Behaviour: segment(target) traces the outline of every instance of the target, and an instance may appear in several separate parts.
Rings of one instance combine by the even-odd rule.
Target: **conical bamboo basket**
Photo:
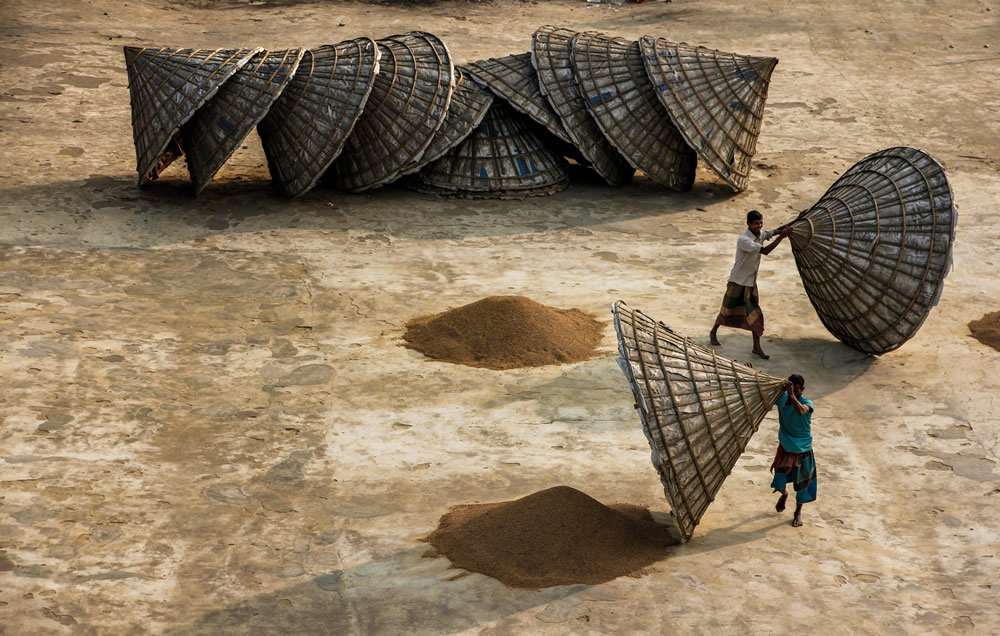
[[[777,58],[740,55],[645,36],[640,39],[646,69],[659,97],[688,143],[711,168],[737,192],[747,188],[751,168],[751,160],[756,150],[771,73],[778,62]]]
[[[944,168],[920,149],[901,147],[882,150],[861,160],[844,173],[815,205],[792,225],[791,244],[804,287],[823,324],[842,342],[860,351],[877,355],[896,349],[915,334],[941,296],[944,280],[950,269],[958,213]]]
[[[133,133],[140,187],[156,177],[174,160],[183,154],[179,136],[180,127],[242,66],[263,49],[198,49],[144,48],[125,46],[124,51],[130,91]]]
[[[460,145],[440,159],[426,167],[420,174],[421,189],[441,194],[451,191],[453,195],[475,198],[515,198],[551,194],[566,188],[569,181],[569,166],[565,159],[553,153],[538,136],[531,132],[528,120],[501,101],[494,101],[482,123]]]
[[[460,68],[455,67],[455,86],[444,122],[435,134],[431,142],[418,160],[405,167],[404,172],[409,173],[416,171],[440,158],[467,137],[481,123],[493,101],[493,95],[478,84]]]
[[[618,362],[632,389],[644,431],[652,450],[652,462],[659,474],[675,522],[683,540],[690,539],[695,528],[765,416],[783,392],[783,380],[762,373],[679,336],[662,323],[658,322],[618,301],[612,308],[619,349]]]
[[[639,42],[607,37],[591,32],[579,33],[572,41],[572,51],[574,75],[589,112],[607,139],[630,164],[664,187],[676,191],[688,191],[694,183],[697,155],[671,121],[669,114],[659,101],[646,73]]]
[[[216,95],[206,102],[181,129],[187,164],[196,196],[202,192],[225,162],[266,114],[294,75],[305,49],[289,49],[281,51],[264,51],[257,54],[220,87]]]
[[[541,91],[560,118],[566,131],[577,148],[592,165],[595,170],[611,185],[620,185],[629,181],[635,171],[607,140],[596,123],[587,112],[587,104],[581,95],[574,76],[571,43],[577,32],[567,29],[544,25],[533,34],[531,60],[537,72]]]
[[[566,131],[559,117],[541,92],[537,73],[531,62],[531,52],[521,54],[511,55],[501,58],[493,58],[481,60],[464,65],[465,69],[474,76],[476,80],[504,99],[516,110],[528,116],[568,144],[572,144],[573,140]]]
[[[454,67],[448,49],[442,41],[432,34],[421,32],[411,32],[377,40],[382,53],[381,64],[370,99],[342,154],[332,165],[327,176],[333,186],[359,193],[385,184],[414,170],[445,118],[454,87]]]
[[[286,196],[295,197],[311,189],[342,150],[365,106],[373,87],[375,76],[379,69],[379,53],[374,41],[369,38],[358,38],[330,46],[322,46],[306,51],[293,78],[258,126],[258,130],[275,187]]]

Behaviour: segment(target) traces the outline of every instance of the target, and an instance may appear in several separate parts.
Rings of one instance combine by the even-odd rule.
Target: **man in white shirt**
[[[760,339],[764,329],[764,319],[759,303],[756,281],[761,256],[769,254],[790,232],[789,223],[774,230],[763,230],[763,215],[754,209],[747,213],[747,231],[740,235],[737,244],[735,263],[729,278],[721,309],[710,334],[710,340],[713,345],[720,345],[717,336],[718,327],[722,325],[749,330],[753,336],[753,353],[764,359],[770,358],[762,349]],[[777,239],[765,246],[764,242],[776,236]]]

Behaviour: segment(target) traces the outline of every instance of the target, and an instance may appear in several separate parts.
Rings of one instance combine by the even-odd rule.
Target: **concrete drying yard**
[[[848,2],[681,0],[607,7],[576,0],[437,4],[208,0],[3,0],[0,14],[0,634],[751,633],[999,633],[1000,353],[972,338],[966,324],[1000,308],[1000,175],[1000,5],[989,0]],[[647,34],[741,53],[778,56],[749,190],[737,195],[705,168],[690,193],[671,194],[643,179],[612,189],[582,170],[563,194],[518,202],[437,199],[393,185],[360,196],[319,188],[291,202],[272,194],[260,142],[253,134],[201,197],[192,199],[182,161],[144,191],[138,188],[122,45],[287,48],[425,29],[444,39],[457,63],[528,51],[532,30],[547,23],[635,38]],[[845,169],[871,152],[900,144],[922,148],[947,168],[960,211],[953,265],[940,302],[913,340],[877,359],[845,347],[825,330],[805,295],[787,243],[763,260],[760,283],[769,359],[755,366],[774,376],[802,373],[813,402],[820,499],[804,509],[805,527],[793,529],[767,488],[778,423],[771,413],[687,544],[670,548],[651,573],[596,585],[515,590],[480,574],[461,576],[444,558],[423,558],[426,537],[451,505],[512,500],[552,486],[571,486],[604,503],[633,502],[664,516],[669,511],[617,357],[610,322],[598,357],[582,363],[500,371],[435,362],[399,345],[406,321],[496,295],[522,295],[549,306],[580,309],[607,320],[617,298],[706,344],[748,208],[760,209],[773,227],[814,203]],[[748,360],[750,334],[722,329],[722,354]]]

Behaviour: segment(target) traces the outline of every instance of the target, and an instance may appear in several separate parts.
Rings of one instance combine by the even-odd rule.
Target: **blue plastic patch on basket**
[[[705,133],[702,134],[702,138],[699,140],[699,144],[702,149],[705,148],[710,138],[714,132],[714,127],[708,129]]]
[[[595,105],[600,103],[604,103],[611,100],[615,95],[610,91],[605,91],[598,95],[593,96],[588,99],[588,106]]]
[[[270,76],[270,81],[283,84],[288,76],[287,69],[288,64],[275,65],[277,64],[264,64],[256,69],[256,74],[259,76]]]
[[[749,83],[754,83],[758,81],[759,77],[754,69],[742,69],[738,67],[734,70],[734,76],[737,78],[742,79]]]

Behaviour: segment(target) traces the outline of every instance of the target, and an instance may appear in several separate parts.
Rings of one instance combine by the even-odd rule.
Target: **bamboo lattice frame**
[[[540,90],[558,115],[575,146],[610,185],[620,185],[629,181],[634,171],[632,167],[606,139],[597,124],[587,112],[587,104],[581,95],[574,75],[571,42],[578,32],[567,29],[550,26],[544,26],[535,31],[532,40],[532,63],[537,71]]]
[[[369,38],[358,38],[329,46],[322,46],[306,51],[292,80],[259,125],[258,129],[275,187],[286,196],[295,197],[313,188],[329,166],[341,152],[366,104],[379,68],[379,53],[374,41]]]
[[[952,260],[952,249],[957,221],[957,210],[945,169],[924,152],[913,148],[899,147],[882,150],[862,159],[843,174],[814,206],[792,225],[792,247],[804,287],[823,324],[842,342],[860,351],[877,355],[896,349],[915,334],[939,300]]]
[[[580,92],[588,107],[588,111],[609,141],[630,164],[666,188],[677,191],[688,191],[694,183],[697,155],[674,125],[667,111],[659,101],[647,75],[638,42],[588,32],[578,34],[572,41],[573,70]]]
[[[476,81],[503,99],[517,111],[530,117],[532,121],[545,131],[544,137],[548,138],[548,143],[557,154],[571,158],[580,165],[589,166],[589,162],[577,148],[563,126],[562,122],[540,90],[537,73],[531,62],[531,52],[500,58],[492,58],[471,63],[464,67]]]
[[[778,62],[777,58],[744,56],[645,36],[639,39],[647,72],[659,97],[688,143],[710,167],[737,192],[746,189],[760,132],[770,77]]]
[[[337,187],[354,192],[361,192],[383,185],[419,168],[419,160],[445,119],[454,87],[454,67],[448,49],[442,41],[432,34],[414,31],[406,34],[383,38],[377,41],[382,54],[379,71],[368,103],[341,155],[332,165],[328,173],[329,181]]]
[[[291,49],[283,51],[261,51],[235,72],[181,129],[187,164],[196,196],[202,192],[225,162],[264,116],[292,78],[304,53],[304,49]]]
[[[466,64],[464,68],[479,82],[504,99],[516,110],[528,116],[568,144],[572,144],[573,140],[566,131],[559,117],[541,92],[537,73],[531,62],[531,52],[521,54],[511,55],[501,58],[492,58]]]
[[[133,135],[137,158],[138,185],[142,186],[154,179],[174,160],[183,154],[179,136],[180,129],[196,112],[237,70],[263,49],[200,49],[144,48],[125,46],[124,51],[130,91]]]
[[[486,115],[494,99],[492,94],[481,87],[459,67],[455,67],[455,86],[445,119],[441,126],[419,160],[406,167],[403,172],[409,173],[414,172],[435,161],[459,144],[463,140],[477,127]]]
[[[761,422],[783,392],[783,380],[762,373],[679,336],[662,323],[658,322],[618,301],[612,307],[619,348],[618,362],[632,389],[644,431],[651,447],[652,461],[658,472],[675,522],[683,540],[690,539],[695,528]]]
[[[554,193],[568,187],[569,165],[565,160],[548,149],[542,140],[530,130],[526,116],[517,113],[504,102],[494,101],[482,123],[457,147],[421,172],[420,177],[423,189],[438,193],[442,190],[449,190],[458,195],[479,198],[516,198]]]

